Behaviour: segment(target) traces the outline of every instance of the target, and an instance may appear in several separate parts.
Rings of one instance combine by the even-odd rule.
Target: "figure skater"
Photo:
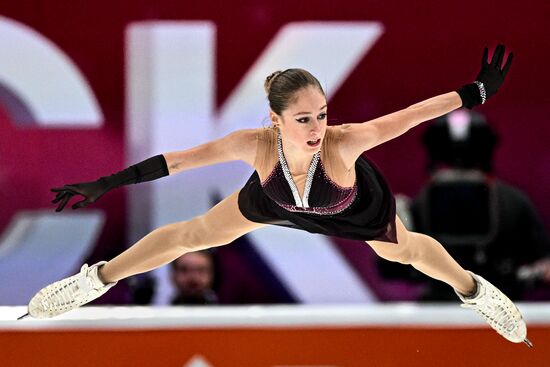
[[[203,215],[155,229],[111,261],[103,261],[89,267],[85,263],[79,273],[43,288],[29,301],[28,314],[36,318],[49,318],[83,305],[102,295],[121,279],[152,270],[170,262],[185,253],[227,244],[241,236],[267,225],[284,226],[334,236],[366,241],[378,255],[387,260],[411,265],[425,274],[448,284],[453,288],[465,307],[475,310],[499,333],[511,342],[531,344],[526,337],[526,326],[518,309],[504,294],[480,276],[464,270],[435,239],[423,234],[408,231],[395,213],[395,200],[383,176],[363,153],[404,133],[422,122],[441,116],[461,107],[471,108],[484,103],[497,92],[510,68],[514,54],[509,55],[502,68],[505,46],[498,44],[489,64],[487,47],[483,52],[481,69],[475,81],[455,91],[437,96],[385,116],[361,123],[327,126],[327,104],[325,94],[318,80],[307,71],[300,69],[278,70],[267,77],[264,85],[269,103],[271,127],[239,130],[224,137],[190,149],[155,156],[108,177],[102,177],[96,181],[69,185],[52,189],[57,195],[52,203],[59,203],[56,211],[61,211],[73,196],[82,195],[84,199],[72,205],[73,209],[82,208],[96,201],[108,191],[121,186],[149,181],[193,168],[234,160],[242,160],[254,168],[254,172],[244,186],[220,202]]]

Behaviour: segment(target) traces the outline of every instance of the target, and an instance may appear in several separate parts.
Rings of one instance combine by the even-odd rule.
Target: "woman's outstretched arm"
[[[56,211],[61,211],[74,195],[80,195],[84,198],[71,206],[75,209],[85,207],[101,198],[106,192],[124,185],[134,184],[153,180],[189,169],[234,160],[242,160],[253,166],[257,147],[257,129],[246,129],[237,131],[219,139],[186,150],[162,154],[150,158],[109,176],[102,177],[95,181],[65,185],[61,187],[52,189],[56,196],[52,203],[59,203]]]
[[[474,82],[467,84],[455,91],[440,95],[410,106],[404,109],[373,120],[357,124],[341,125],[342,135],[340,149],[348,167],[352,167],[354,162],[361,153],[394,138],[399,136],[421,123],[446,114],[460,107],[472,108],[477,105],[485,103],[487,99],[496,94],[511,66],[514,54],[510,53],[504,64],[505,45],[499,44],[495,49],[490,62],[488,60],[488,48],[484,49],[481,62],[481,68]]]
[[[258,129],[243,129],[231,133],[224,137],[186,150],[163,153],[170,175],[194,168],[201,167],[234,160],[241,160],[253,166],[257,145],[257,133]]]
[[[363,123],[355,124],[345,124],[341,126],[342,132],[341,149],[345,150],[342,155],[345,157],[355,157],[354,161],[363,152],[383,143],[399,136],[421,123],[435,118],[450,112],[462,106],[462,100],[457,92],[450,92],[420,102],[398,111]]]

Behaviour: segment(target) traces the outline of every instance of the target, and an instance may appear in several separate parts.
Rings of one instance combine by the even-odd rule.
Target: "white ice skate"
[[[53,283],[41,289],[30,301],[28,307],[28,313],[18,319],[21,319],[29,315],[35,318],[50,318],[69,311],[88,303],[102,295],[117,283],[116,282],[105,284],[99,279],[98,272],[99,267],[107,262],[103,261],[96,264],[90,267],[85,263],[82,267],[80,273]]]
[[[473,309],[488,322],[491,327],[508,340],[515,343],[523,342],[532,348],[532,344],[527,337],[527,330],[526,325],[519,310],[509,298],[489,282],[480,276],[470,272],[477,284],[477,294],[471,297],[466,297],[455,290],[459,298],[465,303],[460,306],[466,308]]]

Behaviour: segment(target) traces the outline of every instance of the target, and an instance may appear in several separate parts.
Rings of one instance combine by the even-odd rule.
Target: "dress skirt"
[[[238,197],[238,203],[241,213],[250,221],[304,230],[309,232],[349,239],[366,241],[374,240],[397,243],[395,218],[396,212],[395,199],[386,180],[378,168],[363,154],[356,161],[355,167],[356,173],[357,195],[350,206],[339,213],[330,215],[323,215],[304,212],[294,212],[285,210],[264,193],[259,176],[256,171],[251,176],[241,190]]]

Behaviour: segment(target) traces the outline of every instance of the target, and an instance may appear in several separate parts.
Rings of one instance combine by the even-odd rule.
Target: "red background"
[[[0,4],[0,14],[30,26],[55,43],[75,62],[93,89],[106,119],[100,130],[38,130],[14,127],[5,113],[0,113],[0,201],[0,232],[16,211],[23,209],[51,208],[49,187],[92,179],[120,169],[125,165],[124,128],[124,32],[131,22],[149,20],[211,20],[217,26],[217,106],[221,104],[277,31],[287,22],[309,20],[328,21],[367,20],[381,22],[385,29],[382,36],[353,72],[329,104],[329,116],[341,122],[358,122],[389,113],[435,95],[453,90],[473,79],[477,73],[483,47],[503,42],[516,54],[513,67],[499,93],[480,109],[501,135],[501,143],[496,152],[495,172],[498,176],[525,191],[533,201],[548,228],[550,223],[548,192],[550,186],[549,113],[549,44],[550,4],[544,0],[515,2],[466,0],[447,2],[428,0],[418,2],[361,0],[329,1],[278,1],[192,2],[167,0],[147,1],[37,1],[3,0]],[[425,156],[419,139],[425,126],[420,126],[407,134],[372,151],[371,156],[382,169],[395,191],[415,196],[425,179]],[[95,255],[97,259],[112,257],[125,243],[124,190],[117,190],[95,205],[107,212],[108,220]]]

